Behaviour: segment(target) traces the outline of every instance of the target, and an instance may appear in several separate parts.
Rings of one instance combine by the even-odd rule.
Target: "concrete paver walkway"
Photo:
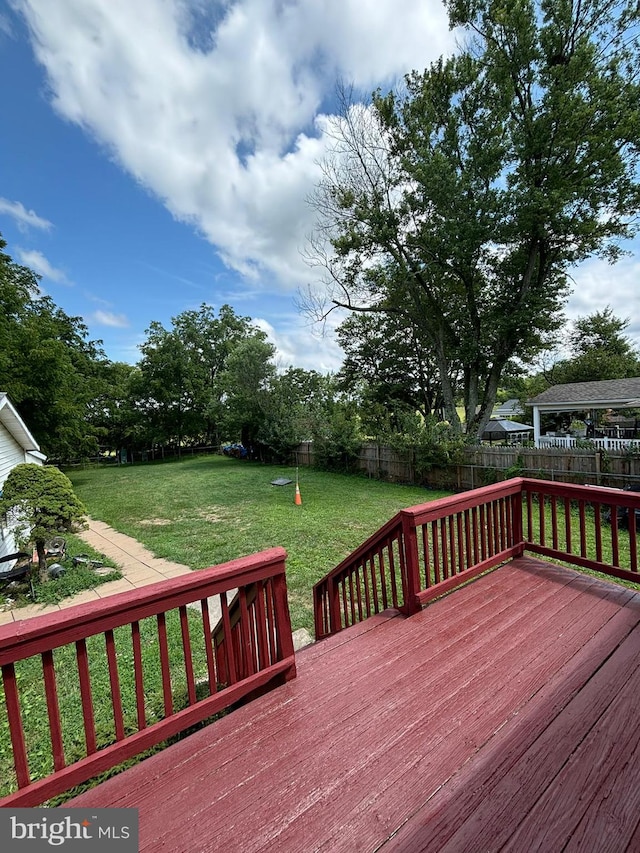
[[[138,541],[117,531],[100,521],[89,519],[88,528],[80,533],[80,537],[97,551],[113,560],[124,577],[120,579],[100,585],[93,589],[83,591],[57,604],[31,604],[25,607],[0,612],[0,625],[22,620],[34,616],[58,611],[74,605],[100,599],[118,592],[128,591],[170,578],[185,574],[191,571],[188,566],[171,562],[154,556]],[[314,641],[306,629],[301,628],[293,632],[294,649],[298,650]],[[220,601],[217,596],[209,601],[209,608],[212,624],[216,624],[221,617]],[[230,595],[234,594],[235,590],[230,590]]]
[[[100,599],[115,593],[132,590],[146,585],[190,572],[190,567],[155,557],[135,539],[115,531],[103,522],[90,519],[87,529],[79,534],[83,540],[97,551],[113,560],[123,575],[121,579],[105,583],[93,589],[84,591],[57,604],[41,604],[35,603],[22,608],[0,612],[0,625],[46,613],[54,612],[78,604]]]

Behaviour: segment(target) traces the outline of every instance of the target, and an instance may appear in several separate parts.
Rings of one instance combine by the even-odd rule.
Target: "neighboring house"
[[[29,463],[43,464],[46,457],[41,452],[38,444],[29,431],[25,423],[7,397],[6,393],[0,392],[0,492],[12,468],[21,463]],[[0,517],[0,557],[15,552],[17,548],[11,528]],[[8,564],[4,563],[3,568],[7,568]]]
[[[524,410],[523,407],[518,399],[510,399],[495,408],[492,413],[492,419],[512,418],[520,416],[524,414]]]

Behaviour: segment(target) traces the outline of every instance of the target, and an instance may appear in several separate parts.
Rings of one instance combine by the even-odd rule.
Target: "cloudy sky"
[[[121,0],[0,0],[0,77],[3,87],[0,145],[0,228],[12,257],[42,274],[42,288],[69,314],[81,316],[111,358],[135,362],[145,330],[153,319],[169,325],[171,317],[206,302],[217,308],[226,302],[261,325],[277,346],[280,364],[327,370],[340,366],[340,352],[330,337],[323,337],[296,308],[296,292],[315,278],[301,256],[314,216],[306,200],[317,180],[325,143],[323,131],[335,105],[336,81],[346,81],[365,96],[378,86],[388,90],[409,69],[420,68],[455,46],[440,2],[431,0]],[[575,272],[575,289],[568,312],[571,317],[609,306],[631,321],[630,332],[640,342],[637,284],[640,267],[640,243],[635,243],[633,255],[614,268],[592,261]]]

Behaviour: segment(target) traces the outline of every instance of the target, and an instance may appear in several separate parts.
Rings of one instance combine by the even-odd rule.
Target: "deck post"
[[[524,554],[525,546],[523,528],[522,509],[523,505],[522,496],[524,484],[522,482],[520,490],[512,496],[512,524],[513,546],[518,548],[513,557],[519,557]]]
[[[419,600],[420,583],[417,539],[415,522],[412,514],[402,509],[400,514],[402,521],[402,536],[404,555],[404,570],[402,578],[404,603],[401,612],[408,617],[422,610]]]
[[[342,629],[340,607],[339,592],[338,583],[334,577],[329,577],[327,591],[329,606],[330,634],[336,633]]]
[[[292,663],[284,676],[284,680],[288,681],[296,677],[295,659],[287,590],[285,574],[283,573],[273,576],[274,602],[277,636],[276,640],[279,660],[291,659]]]

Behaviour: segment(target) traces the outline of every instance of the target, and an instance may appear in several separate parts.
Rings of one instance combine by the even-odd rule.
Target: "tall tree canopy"
[[[629,319],[623,319],[614,315],[611,309],[608,307],[589,315],[577,318],[573,323],[568,333],[569,357],[556,362],[545,375],[549,384],[557,384],[627,378],[640,376],[640,354],[629,338],[623,333],[629,324]]]
[[[261,415],[265,383],[274,370],[270,360],[275,352],[273,346],[267,342],[265,333],[254,325],[248,317],[239,317],[228,304],[221,307],[217,316],[210,306],[203,304],[199,310],[185,311],[172,319],[172,328],[166,330],[160,322],[152,322],[147,332],[147,339],[141,346],[142,356],[136,381],[136,406],[143,415],[147,426],[146,435],[141,437],[149,444],[177,443],[178,448],[185,438],[218,442],[222,437],[254,439]]]
[[[37,276],[28,268],[15,263],[8,254],[2,252],[6,245],[0,236],[0,389],[8,394],[46,454],[57,459],[66,459],[98,451],[96,432],[88,415],[93,400],[104,389],[104,373],[107,363],[99,341],[89,341],[87,328],[80,318],[69,316],[54,304],[50,297],[40,295]]]
[[[282,461],[287,461],[294,450],[300,443],[311,439],[317,422],[325,416],[327,395],[327,389],[333,380],[312,370],[308,371],[301,368],[289,367],[286,371],[270,378],[268,393],[265,397],[265,416],[259,431],[258,440],[267,450],[270,455]]]
[[[614,261],[620,253],[619,241],[635,234],[640,203],[637,162],[640,133],[640,46],[636,35],[640,17],[637,2],[549,0],[449,0],[450,25],[465,28],[467,45],[458,55],[438,61],[423,73],[410,73],[403,93],[375,94],[370,107],[345,103],[344,115],[334,123],[334,147],[314,199],[320,225],[311,254],[325,267],[332,305],[397,318],[408,329],[417,329],[436,362],[448,421],[460,429],[453,378],[460,364],[468,434],[477,439],[490,416],[503,370],[514,356],[527,361],[544,347],[544,336],[561,325],[569,267],[594,254]]]
[[[338,375],[344,387],[358,395],[362,407],[363,429],[368,434],[375,435],[380,421],[388,422],[391,428],[400,429],[407,413],[418,413],[425,420],[434,412],[440,412],[444,406],[437,364],[424,339],[416,328],[407,326],[397,314],[354,314],[346,319],[337,329],[337,339],[345,353],[345,359]],[[459,376],[450,376],[448,379],[452,388],[457,388]]]

